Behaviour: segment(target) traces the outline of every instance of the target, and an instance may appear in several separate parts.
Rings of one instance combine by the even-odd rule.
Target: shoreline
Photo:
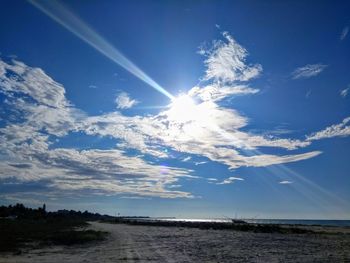
[[[232,222],[226,221],[228,222],[193,221],[175,220],[160,220],[148,218],[129,218],[131,217],[123,218],[121,217],[116,219],[100,221],[105,223],[118,224],[138,225],[147,226],[172,227],[198,228],[200,229],[227,230],[261,233],[271,233],[294,234],[312,234],[343,233],[350,234],[350,226],[317,225],[317,224],[312,225],[304,224],[281,224],[259,223],[252,223],[241,220],[237,220]]]

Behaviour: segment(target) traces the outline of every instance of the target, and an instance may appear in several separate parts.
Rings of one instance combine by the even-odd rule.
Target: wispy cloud
[[[132,107],[138,103],[138,101],[134,99],[131,99],[129,95],[125,92],[122,92],[118,94],[115,100],[115,102],[117,106],[118,109],[128,109]]]
[[[309,136],[307,136],[307,140],[309,141],[316,140],[325,139],[323,138],[342,137],[349,136],[350,134],[350,125],[346,125],[350,122],[350,117],[346,117],[341,123],[332,125],[324,129]]]
[[[287,180],[282,180],[284,181],[280,181],[279,184],[292,184],[292,182]]]
[[[310,78],[318,75],[328,66],[323,64],[318,63],[320,64],[309,64],[302,67],[297,68],[292,74],[292,78],[295,79]]]
[[[243,178],[235,177],[230,177],[220,182],[216,183],[216,184],[220,185],[225,184],[231,184],[235,181],[244,181],[244,180]]]
[[[259,90],[258,89],[254,89],[243,85],[233,85],[229,86],[225,85],[224,86],[216,84],[212,84],[214,85],[210,85],[203,87],[199,87],[197,86],[192,88],[188,93],[189,95],[193,97],[197,97],[204,101],[211,101],[216,102],[221,100],[227,97],[230,97],[242,95],[255,94],[259,92]]]
[[[347,36],[349,32],[349,27],[347,26],[344,28],[343,29],[340,35],[340,40],[344,40]]]
[[[192,159],[190,156],[188,156],[183,159],[181,160],[184,162],[186,162]]]
[[[200,161],[202,162],[197,162],[193,163],[197,166],[198,165],[206,164],[208,162],[204,161]]]
[[[217,181],[219,179],[215,178],[207,178],[208,181]]]
[[[347,88],[340,91],[340,95],[344,98],[347,97],[348,94],[350,90],[350,87]]]
[[[140,196],[122,196],[119,198],[124,199],[132,199],[141,200],[139,199],[144,200],[151,200],[151,198],[147,198]]]
[[[207,80],[211,79],[215,81],[224,82],[247,81],[260,75],[263,67],[259,64],[254,64],[246,65],[246,58],[248,54],[247,50],[235,41],[233,37],[226,32],[223,33],[224,40],[217,40],[213,42],[213,46],[208,49],[203,45],[200,47],[199,54],[206,56],[205,63],[207,67],[205,78]]]

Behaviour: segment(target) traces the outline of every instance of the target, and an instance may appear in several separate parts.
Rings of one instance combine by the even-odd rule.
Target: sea
[[[238,219],[244,221],[248,223],[263,224],[275,224],[298,225],[312,225],[329,226],[346,227],[350,227],[350,220],[325,220],[305,219]],[[232,222],[232,219],[227,218],[211,219],[199,219],[177,218],[158,218],[148,218],[148,220],[153,220],[175,222],[180,222],[178,221],[187,222],[212,222],[223,223],[228,222],[226,223]]]

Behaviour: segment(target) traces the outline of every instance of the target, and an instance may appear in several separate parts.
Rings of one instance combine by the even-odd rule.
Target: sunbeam
[[[128,59],[119,51],[86,24],[60,3],[56,1],[44,1],[28,0],[31,4],[43,12],[51,18],[88,44],[113,61],[125,69],[132,74],[169,98],[172,99],[175,97],[163,88],[144,72]]]
[[[327,190],[316,183],[310,180],[283,164],[278,164],[276,165],[263,167],[273,175],[277,177],[281,180],[286,179],[296,182],[297,181],[300,183],[296,184],[291,184],[290,187],[300,194],[315,205],[320,208],[328,210],[327,212],[331,212],[335,209],[341,211],[345,210],[341,207],[346,207],[349,205],[347,201],[342,199],[337,195]],[[258,149],[252,149],[248,150],[244,148],[241,150],[248,154],[252,154],[258,155],[262,154]],[[275,186],[271,185],[273,190],[275,190]],[[333,208],[333,210],[329,210],[329,206]]]

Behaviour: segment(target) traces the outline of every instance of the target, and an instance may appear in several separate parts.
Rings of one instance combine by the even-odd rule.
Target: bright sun
[[[179,121],[182,122],[187,121],[194,120],[198,114],[198,108],[196,104],[191,97],[185,94],[183,94],[173,99],[170,105],[170,108],[167,113],[169,118],[175,121]]]

